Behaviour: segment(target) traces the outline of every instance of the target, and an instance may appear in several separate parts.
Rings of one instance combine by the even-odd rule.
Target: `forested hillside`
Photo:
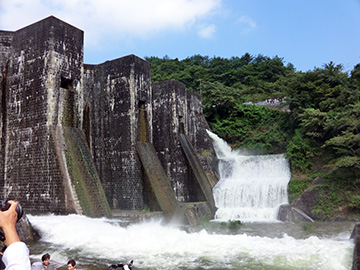
[[[342,66],[331,62],[309,72],[298,72],[292,64],[285,65],[283,59],[276,57],[272,58],[261,55],[253,56],[247,53],[240,57],[233,57],[229,59],[196,55],[183,60],[152,57],[144,58],[151,63],[152,77],[154,81],[173,79],[183,82],[189,91],[201,94],[204,108],[204,113],[212,130],[235,148],[244,148],[257,154],[285,153],[291,162],[293,177],[289,186],[290,199],[296,198],[317,175],[326,179],[326,184],[321,187],[322,199],[316,210],[330,218],[340,214],[352,215],[360,213],[360,66],[358,63],[351,72],[345,72]],[[267,100],[284,106],[284,110],[274,109],[267,106],[248,105]]]

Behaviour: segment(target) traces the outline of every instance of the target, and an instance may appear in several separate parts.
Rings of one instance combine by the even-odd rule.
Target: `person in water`
[[[76,270],[76,264],[75,260],[69,260],[67,264],[67,266],[68,270]]]
[[[108,269],[109,270],[131,270],[132,268],[133,260],[130,260],[132,261],[128,264],[120,264],[114,265],[114,264],[109,266]]]
[[[122,266],[122,269],[125,270],[131,270],[132,266],[131,268],[132,264],[132,261],[130,264],[126,264]]]
[[[55,269],[50,263],[50,254],[47,253],[43,255],[41,259],[43,261],[41,262],[34,262],[31,267],[31,270],[50,270]]]
[[[2,259],[6,267],[5,270],[31,270],[31,265],[29,257],[29,251],[25,243],[20,241],[20,239],[17,233],[15,225],[18,219],[18,215],[16,211],[17,203],[14,201],[8,201],[10,205],[9,209],[5,211],[0,211],[0,226],[5,236],[5,243],[7,247],[3,255]]]

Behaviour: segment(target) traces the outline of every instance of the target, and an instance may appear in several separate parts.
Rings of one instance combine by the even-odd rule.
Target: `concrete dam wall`
[[[153,210],[163,210],[167,213],[175,213],[181,203],[205,202],[210,213],[214,213],[214,205],[209,196],[218,179],[215,153],[206,131],[209,127],[202,113],[201,97],[188,92],[183,84],[174,80],[151,83],[150,64],[134,54],[96,65],[83,64],[83,31],[52,16],[16,31],[0,31],[0,184],[3,188],[2,199],[14,199],[19,201],[27,213],[55,213],[59,214],[76,213],[92,216],[111,216],[111,209],[140,210],[146,208]],[[167,189],[157,188],[140,156],[151,157],[154,153],[146,154],[147,149],[153,149],[164,173],[161,181],[168,181]],[[186,152],[197,155],[198,165],[193,167],[180,142],[180,133],[187,142]],[[162,192],[173,197],[172,209],[165,209]],[[148,146],[138,148],[141,143]],[[202,175],[200,183],[198,175]]]

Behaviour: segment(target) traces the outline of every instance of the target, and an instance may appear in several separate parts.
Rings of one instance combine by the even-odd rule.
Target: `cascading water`
[[[287,186],[291,176],[288,160],[282,155],[263,155],[253,156],[245,155],[238,151],[232,151],[230,147],[225,142],[214,133],[207,131],[212,140],[219,162],[219,166],[220,180],[213,190],[215,202],[218,209],[215,216],[216,220],[224,221],[233,220],[240,220],[243,222],[273,222],[277,220],[278,207],[282,204],[288,204]]]
[[[62,269],[66,269],[66,262],[70,259],[76,259],[78,269],[104,270],[111,264],[124,263],[134,260],[134,268],[141,270],[181,270],[185,269],[194,270],[244,269],[253,270],[278,270],[282,269],[303,270],[351,270],[354,244],[349,235],[355,223],[304,223],[276,222],[269,223],[255,222],[245,222],[238,228],[226,228],[220,223],[212,224],[213,229],[190,232],[174,224],[165,225],[162,220],[153,219],[130,225],[123,219],[90,218],[78,215],[59,216],[55,215],[37,216],[27,215],[28,219],[41,236],[41,240],[29,244],[31,259],[39,259],[43,253],[50,253],[52,262],[58,262]],[[286,160],[281,156],[247,157],[246,165],[234,166],[241,158],[224,143],[219,140],[215,145],[216,151],[221,163],[221,180],[215,189],[216,199],[219,208],[218,217],[227,220],[239,216],[242,221],[247,214],[247,220],[275,220],[277,205],[287,202],[286,186],[290,174]],[[255,171],[250,172],[245,166],[256,167]],[[250,195],[251,190],[260,191],[258,195]],[[239,188],[237,182],[243,182],[244,188]],[[244,207],[239,207],[237,201],[243,201]],[[247,212],[243,209],[251,206],[252,210]]]

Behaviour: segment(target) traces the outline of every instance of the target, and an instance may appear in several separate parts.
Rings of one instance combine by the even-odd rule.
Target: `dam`
[[[216,156],[210,139],[206,132],[208,125],[202,113],[201,96],[187,92],[185,86],[177,81],[151,82],[151,68],[148,62],[134,55],[130,55],[95,65],[83,64],[83,31],[55,17],[51,16],[15,31],[0,31],[0,185],[3,189],[3,199],[11,198],[20,202],[26,212],[30,214],[44,214],[48,213],[63,214],[75,213],[91,217],[110,216],[113,210],[139,210],[162,211],[170,215],[181,212],[186,216],[198,217],[200,212],[211,218],[215,211],[211,190],[217,181]],[[157,169],[158,175],[151,174],[144,164]],[[185,151],[179,140],[187,142]]]

